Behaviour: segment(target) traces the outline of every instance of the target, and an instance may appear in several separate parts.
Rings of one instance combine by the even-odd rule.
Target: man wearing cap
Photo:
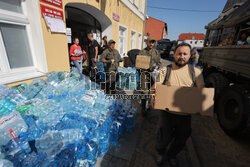
[[[150,86],[151,80],[150,73],[148,72],[152,72],[154,69],[158,69],[160,66],[161,62],[161,58],[159,53],[154,47],[156,41],[153,37],[149,37],[145,40],[147,47],[140,51],[139,54],[139,55],[150,56],[151,58],[150,69],[143,69],[139,70],[141,71],[140,79],[141,77],[141,89],[143,94],[147,95],[149,94],[149,90],[151,86],[151,84]],[[142,111],[145,115],[147,111],[148,110],[146,107],[146,103],[147,103],[146,99],[142,99],[141,103]]]
[[[107,73],[107,78],[108,82],[106,86],[106,91],[108,94],[110,90],[115,90],[116,75],[119,64],[119,61],[121,57],[118,51],[118,50],[115,49],[115,43],[117,43],[113,40],[110,40],[108,43],[108,48],[106,50],[105,49],[101,55],[101,61],[104,63],[106,63],[106,69],[105,69]]]

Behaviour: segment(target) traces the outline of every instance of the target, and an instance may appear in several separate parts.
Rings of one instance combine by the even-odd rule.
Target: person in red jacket
[[[82,49],[80,45],[79,47],[79,40],[76,36],[73,41],[74,43],[72,46],[71,44],[70,51],[71,60],[77,69],[79,74],[81,78],[82,79],[83,79],[82,68],[82,59],[84,54],[85,54],[87,53],[83,50]]]

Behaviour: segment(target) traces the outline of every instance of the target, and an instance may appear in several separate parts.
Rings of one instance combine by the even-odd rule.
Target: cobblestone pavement
[[[250,141],[246,141],[238,139],[234,139],[225,134],[220,127],[216,118],[197,116],[193,116],[192,125],[192,138],[194,145],[196,151],[202,167],[250,167]]]
[[[158,119],[158,116],[156,111],[151,111],[151,112],[147,118],[143,121],[141,133],[138,139],[136,147],[133,158],[131,161],[130,166],[133,167],[157,167],[156,160],[155,162],[156,156],[155,144],[156,142],[156,131]],[[189,152],[187,148],[186,148],[177,156],[179,164],[180,167],[191,167],[192,165],[190,161],[191,160],[189,154]],[[166,161],[162,166],[168,166]]]

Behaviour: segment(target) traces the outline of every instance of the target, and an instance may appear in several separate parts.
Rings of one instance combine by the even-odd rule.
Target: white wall
[[[183,41],[178,41],[178,44],[184,42],[190,44],[192,48],[195,47],[199,48],[203,47],[204,43],[204,40],[185,40]]]

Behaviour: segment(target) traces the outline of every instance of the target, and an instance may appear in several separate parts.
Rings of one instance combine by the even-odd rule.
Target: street
[[[220,166],[227,167],[249,167],[250,161],[250,141],[246,141],[239,139],[234,139],[225,134],[220,127],[216,118],[205,117],[199,116],[193,116],[192,125],[192,138],[194,145],[196,151],[201,165],[203,167],[222,167]]]

